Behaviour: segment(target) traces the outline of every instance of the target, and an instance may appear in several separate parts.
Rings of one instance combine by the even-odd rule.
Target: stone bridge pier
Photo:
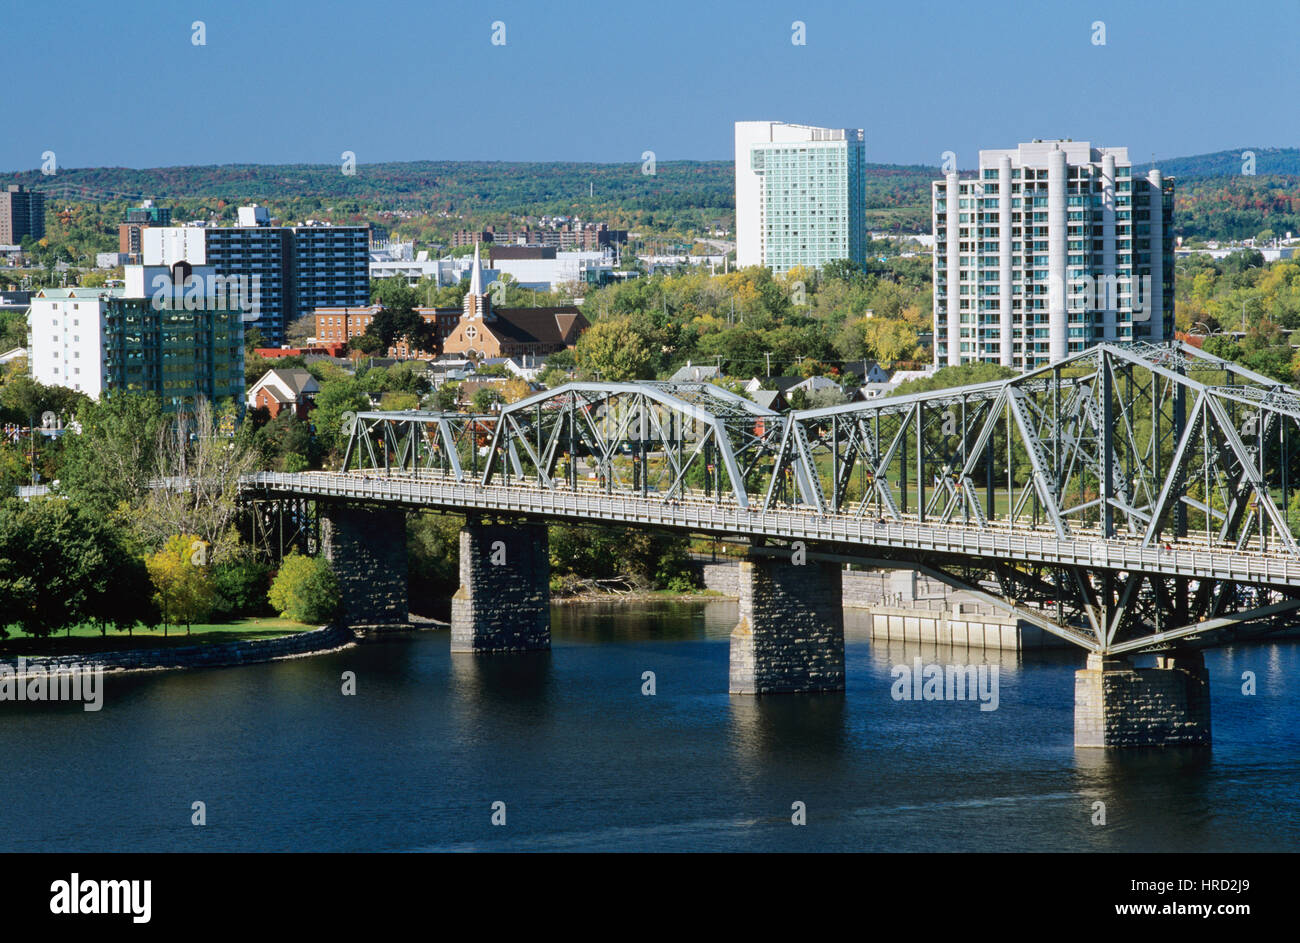
[[[752,557],[739,564],[739,622],[730,637],[730,694],[751,694],[842,692],[845,688],[845,655],[842,598],[842,566],[838,563],[808,562],[800,565],[785,557]]]
[[[550,649],[550,575],[548,529],[544,524],[519,523],[488,524],[471,521],[460,532],[459,559],[460,588],[452,599],[451,628],[451,652],[479,654],[546,651]]]
[[[348,626],[406,624],[409,620],[408,572],[405,511],[400,509],[377,509],[335,504],[323,507],[321,513],[321,552],[336,574],[341,592],[341,621]]]
[[[1154,667],[1135,668],[1127,659],[1089,654],[1086,667],[1075,674],[1075,747],[1119,748],[1165,746],[1210,746],[1211,732],[1209,681],[1202,653],[1190,649],[1159,656]]]

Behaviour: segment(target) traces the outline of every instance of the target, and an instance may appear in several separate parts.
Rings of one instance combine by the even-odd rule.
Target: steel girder
[[[1047,531],[1057,536],[1136,541],[1147,547],[1230,547],[1300,557],[1288,513],[1299,466],[1292,441],[1300,424],[1300,392],[1183,343],[1106,345],[1007,380],[790,413],[764,506],[802,505],[820,513],[878,517],[884,520]],[[1043,568],[1001,560],[899,560],[969,591],[1001,600],[1031,621],[1092,650],[1118,652],[1157,648],[1233,627],[1283,628],[1300,604],[1287,593],[1241,581],[1197,581],[1087,567]]]
[[[573,382],[501,407],[481,483],[522,481],[545,488],[592,486],[607,493],[657,494],[665,500],[677,499],[692,491],[747,507],[753,482],[765,474],[783,425],[781,415],[711,384]]]
[[[348,438],[342,465],[343,470],[369,470],[391,475],[440,474],[462,481],[478,477],[482,464],[480,457],[496,428],[497,417],[491,414],[477,415],[440,411],[378,411],[359,412],[348,419]]]

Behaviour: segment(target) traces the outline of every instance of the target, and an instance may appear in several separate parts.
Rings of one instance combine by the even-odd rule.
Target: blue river
[[[1073,674],[1084,658],[1073,651],[1019,654],[872,641],[851,610],[846,617],[848,688],[846,695],[735,697],[728,695],[728,636],[738,617],[734,601],[555,606],[550,654],[485,657],[450,655],[447,631],[432,631],[321,656],[243,667],[107,677],[103,710],[86,713],[80,705],[0,702],[0,745],[7,759],[0,782],[0,848],[6,851],[1229,851],[1300,850],[1300,680],[1300,644],[1290,640],[1210,650],[1214,746],[1210,751],[1161,750],[1118,754],[1073,748]],[[896,701],[892,666],[925,661],[997,665],[998,708],[981,711],[977,701]],[[343,695],[343,673],[355,672],[356,695]],[[1256,675],[1256,694],[1242,693],[1246,671]],[[655,694],[643,694],[645,672],[654,672]],[[192,824],[200,801],[206,824]],[[799,802],[806,825],[793,824]]]

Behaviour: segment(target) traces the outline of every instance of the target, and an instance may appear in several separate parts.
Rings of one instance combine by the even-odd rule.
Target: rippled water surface
[[[0,848],[7,850],[838,850],[1300,850],[1300,713],[1296,701],[1300,646],[1291,641],[1209,651],[1215,744],[1211,751],[1157,751],[1118,756],[1072,747],[1073,675],[1083,656],[1070,651],[1019,655],[871,641],[851,612],[847,634],[848,692],[841,696],[729,697],[728,635],[736,620],[736,603],[724,602],[555,607],[551,654],[495,657],[451,656],[445,630],[312,658],[255,666],[108,678],[104,710],[87,714],[79,706],[0,702],[0,743],[7,761],[0,782]],[[891,666],[923,661],[997,664],[1000,707],[981,712],[976,702],[898,702],[891,697]],[[356,672],[357,696],[340,694],[344,671]],[[190,825],[195,801],[206,803],[207,826]],[[1241,694],[1243,671],[1256,673],[1258,694]],[[790,824],[795,801],[806,804],[807,826]],[[505,802],[506,825],[491,825],[493,802]],[[1106,826],[1090,823],[1098,799],[1106,804]],[[642,695],[645,671],[655,672],[656,696]]]

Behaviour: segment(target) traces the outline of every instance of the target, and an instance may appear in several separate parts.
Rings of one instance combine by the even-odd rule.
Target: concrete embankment
[[[869,613],[870,634],[874,638],[892,641],[913,641],[1010,650],[1069,647],[1067,643],[1004,611],[909,571],[855,571],[845,569],[841,579],[841,605],[845,608],[864,610]],[[735,562],[696,558],[692,563],[705,588],[729,596],[740,596],[740,566]]]
[[[359,635],[350,628],[332,625],[317,629],[268,639],[241,640],[163,648],[116,651],[41,657],[23,657],[25,672],[51,672],[58,669],[95,668],[116,672],[235,666],[324,653],[345,648],[357,643]],[[18,657],[3,657],[0,662],[17,671],[19,663]]]

